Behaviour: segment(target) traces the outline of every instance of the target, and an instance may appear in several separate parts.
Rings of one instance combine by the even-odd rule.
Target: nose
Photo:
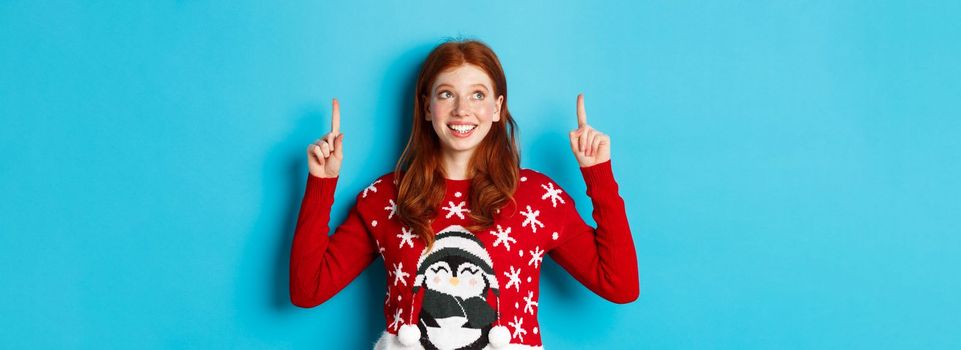
[[[459,279],[456,277],[452,277],[450,280],[450,284],[456,286],[459,284]]]
[[[453,112],[455,116],[465,117],[469,115],[469,105],[468,101],[467,101],[462,98],[458,98],[452,112]]]

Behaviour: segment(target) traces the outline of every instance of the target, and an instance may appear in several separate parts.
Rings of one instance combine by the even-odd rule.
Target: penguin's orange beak
[[[459,284],[459,279],[456,277],[452,277],[450,280],[450,284],[456,286]]]

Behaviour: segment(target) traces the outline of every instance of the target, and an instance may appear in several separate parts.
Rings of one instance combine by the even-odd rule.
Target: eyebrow
[[[435,90],[445,86],[448,87],[453,88],[453,86],[449,84],[443,83],[445,84],[441,84],[436,87]],[[486,91],[490,91],[489,90],[485,85],[481,84],[473,84],[472,87],[475,86],[479,86],[484,88],[485,90]]]

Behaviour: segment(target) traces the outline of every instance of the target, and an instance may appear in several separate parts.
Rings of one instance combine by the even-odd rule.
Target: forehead
[[[490,89],[493,87],[492,80],[485,71],[476,65],[467,64],[447,69],[438,74],[433,83],[432,90],[443,84],[450,85],[456,88],[467,88],[476,84],[482,85]]]

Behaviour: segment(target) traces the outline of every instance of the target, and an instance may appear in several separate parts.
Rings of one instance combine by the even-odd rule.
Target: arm
[[[618,186],[613,177],[610,160],[609,161],[580,169],[587,185],[587,193],[593,204],[593,216],[598,226],[596,230],[585,223],[577,212],[572,198],[565,207],[565,217],[569,218],[563,229],[565,239],[556,247],[549,251],[549,255],[578,281],[595,293],[614,303],[628,303],[636,300],[639,294],[639,283],[637,262],[635,249],[625,210],[623,199],[618,195]]]
[[[329,228],[330,212],[334,199],[334,193],[338,178],[324,178],[308,175],[306,189],[298,217],[290,258],[290,296],[292,304],[306,308],[314,307],[326,301],[342,289],[365,269],[377,256],[376,243],[366,229],[356,203],[351,209],[347,218],[336,230],[333,235],[328,236]]]

